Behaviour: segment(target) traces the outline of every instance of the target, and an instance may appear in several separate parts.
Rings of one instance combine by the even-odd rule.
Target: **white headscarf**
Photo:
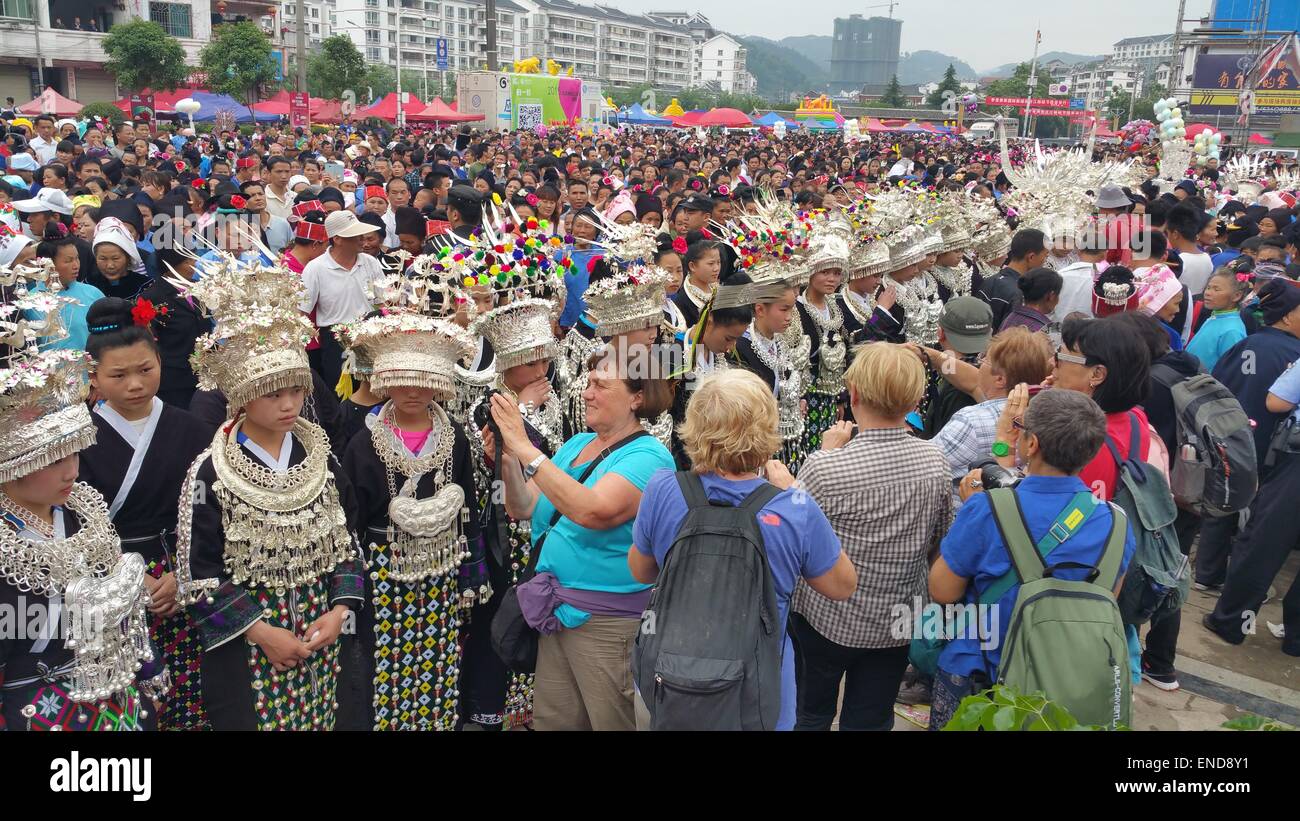
[[[0,265],[7,266],[12,265],[24,248],[34,241],[25,235],[6,230],[0,230]]]
[[[95,232],[93,237],[92,248],[104,243],[114,244],[123,250],[132,260],[131,268],[133,272],[143,273],[145,269],[137,246],[126,226],[120,219],[113,217],[107,217],[100,220],[96,225]]]

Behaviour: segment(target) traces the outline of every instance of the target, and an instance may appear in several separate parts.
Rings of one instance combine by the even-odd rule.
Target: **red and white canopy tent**
[[[397,120],[398,100],[396,92],[391,92],[370,106],[356,111],[355,117],[359,119],[374,117],[393,122]],[[412,94],[401,107],[408,121],[421,121],[421,114],[427,105]]]
[[[71,117],[79,113],[83,106],[80,102],[65,97],[51,88],[46,88],[41,95],[17,108],[20,113],[30,115],[48,114],[60,117]]]

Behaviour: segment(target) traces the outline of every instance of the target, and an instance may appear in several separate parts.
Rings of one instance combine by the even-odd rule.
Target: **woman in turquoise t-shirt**
[[[1239,313],[1241,302],[1251,290],[1250,274],[1237,273],[1226,267],[1217,270],[1207,284],[1204,294],[1204,309],[1213,312],[1197,332],[1187,347],[1187,351],[1197,357],[1208,371],[1212,371],[1223,354],[1248,335]]]
[[[619,357],[606,355],[591,368],[584,397],[587,424],[594,432],[575,435],[549,460],[528,439],[517,406],[498,393],[492,397],[492,414],[501,432],[506,511],[514,520],[531,519],[534,550],[541,549],[537,562],[538,580],[552,575],[556,589],[552,610],[558,629],[541,633],[534,686],[533,727],[537,730],[635,730],[630,663],[631,651],[650,587],[633,579],[626,559],[633,540],[633,525],[643,490],[656,470],[675,468],[670,452],[651,435],[623,441],[642,431],[640,420],[657,418],[671,403],[671,389],[666,381],[621,377],[632,370]],[[578,481],[592,462],[605,455],[584,482]],[[483,439],[490,453],[494,445],[490,431]],[[564,599],[581,599],[582,608]],[[556,513],[562,514],[552,528],[551,523]]]

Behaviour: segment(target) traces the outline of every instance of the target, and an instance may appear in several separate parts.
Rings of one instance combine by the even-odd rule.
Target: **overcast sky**
[[[1005,63],[1030,60],[1035,28],[1041,22],[1043,52],[1064,51],[1079,54],[1109,54],[1112,44],[1123,37],[1172,33],[1178,8],[1177,0],[1093,0],[1087,3],[1046,0],[1035,4],[1013,0],[899,0],[893,15],[903,20],[901,51],[933,50],[958,57],[980,72]],[[889,8],[871,8],[878,0],[856,5],[837,0],[793,0],[786,2],[743,0],[694,0],[678,5],[658,0],[600,0],[604,3],[633,13],[687,8],[704,13],[718,29],[741,35],[755,35],[777,40],[789,36],[833,33],[833,18],[852,14],[888,16]],[[1208,16],[1212,0],[1186,0],[1186,18]]]

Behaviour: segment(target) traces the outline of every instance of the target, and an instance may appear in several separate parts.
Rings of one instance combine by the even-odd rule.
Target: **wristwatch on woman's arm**
[[[541,465],[547,458],[545,453],[539,453],[533,460],[523,467],[523,477],[525,481],[530,480],[538,471]]]

